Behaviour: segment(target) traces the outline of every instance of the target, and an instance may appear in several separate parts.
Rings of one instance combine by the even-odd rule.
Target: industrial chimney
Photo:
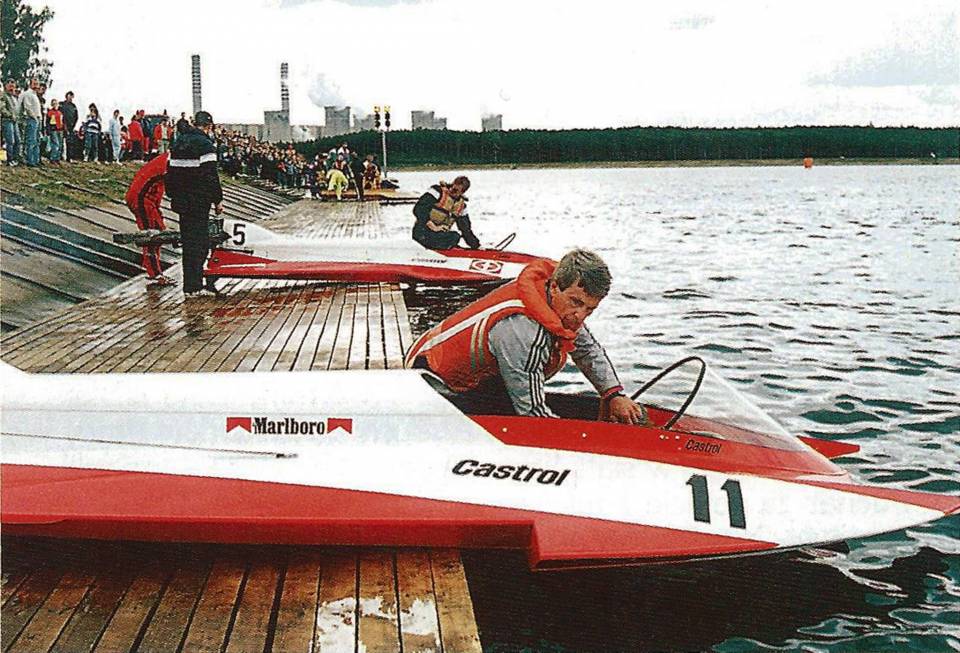
[[[289,100],[288,77],[288,63],[284,62],[281,65],[281,71],[280,75],[281,81],[281,111],[289,115]]]
[[[194,115],[198,112],[202,110],[201,85],[200,58],[199,53],[191,56],[192,82],[192,88],[193,110]]]

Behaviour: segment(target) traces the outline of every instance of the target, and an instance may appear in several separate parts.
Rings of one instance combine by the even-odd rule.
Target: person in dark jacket
[[[64,160],[70,161],[79,158],[76,154],[78,148],[75,130],[79,117],[78,110],[73,101],[74,95],[73,91],[69,91],[65,94],[65,98],[60,104],[60,110],[63,116],[63,122],[65,135],[64,152]]]
[[[194,126],[185,126],[171,147],[166,183],[166,193],[170,197],[172,210],[179,214],[182,246],[183,273],[183,290],[186,297],[217,294],[213,282],[208,281],[205,288],[203,281],[203,269],[209,250],[209,210],[213,205],[217,216],[223,212],[223,195],[218,174],[216,148],[212,138],[213,121],[209,112],[199,111],[194,118]]]
[[[353,156],[349,164],[349,167],[352,174],[352,180],[356,187],[358,201],[363,201],[364,197],[364,178],[365,168],[364,161],[358,156]]]
[[[469,189],[470,183],[466,176],[458,176],[451,185],[443,182],[433,186],[418,200],[413,210],[416,220],[412,235],[414,240],[429,249],[443,250],[457,246],[462,237],[471,249],[478,249],[481,243],[474,233],[466,209],[467,198],[463,194]],[[450,230],[454,226],[458,226],[460,232]]]

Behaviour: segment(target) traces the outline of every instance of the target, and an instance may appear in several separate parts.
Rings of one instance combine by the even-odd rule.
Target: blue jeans
[[[95,133],[87,132],[85,135],[85,160],[93,162],[98,160],[99,137],[99,133]]]
[[[17,158],[18,132],[16,122],[9,120],[2,120],[2,136],[7,154],[7,160],[8,164],[14,163]]]
[[[49,134],[49,160],[52,162],[59,162],[61,156],[63,133],[59,131],[51,131]]]
[[[24,138],[25,148],[24,155],[27,166],[35,166],[39,165],[40,159],[40,154],[38,136],[39,121],[32,118],[24,118]]]

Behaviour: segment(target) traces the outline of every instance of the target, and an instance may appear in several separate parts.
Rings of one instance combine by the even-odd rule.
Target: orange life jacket
[[[454,199],[449,193],[448,186],[444,184],[439,186],[440,194],[439,198],[432,208],[429,216],[429,220],[439,226],[449,228],[455,224],[456,218],[463,214],[466,203],[466,199],[462,197],[458,199]]]
[[[547,302],[546,286],[557,264],[551,261],[542,259],[530,263],[515,280],[497,289],[449,317],[422,335],[413,345],[407,355],[406,366],[410,367],[417,356],[425,356],[430,369],[440,377],[448,387],[459,392],[475,388],[484,380],[500,374],[496,359],[491,353],[488,340],[490,329],[500,320],[513,314],[523,314],[540,324],[554,335],[554,346],[545,368],[545,375],[548,379],[563,367],[568,352],[573,350],[576,333],[563,326],[560,318]]]

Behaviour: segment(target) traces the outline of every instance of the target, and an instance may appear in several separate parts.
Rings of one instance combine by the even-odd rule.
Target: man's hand
[[[222,200],[216,204],[215,207],[215,211],[216,215],[221,215],[224,209],[223,205],[223,201]]]
[[[607,417],[608,421],[613,421],[624,424],[639,425],[645,425],[649,423],[645,409],[641,406],[625,396],[619,395],[609,399],[608,415]]]

